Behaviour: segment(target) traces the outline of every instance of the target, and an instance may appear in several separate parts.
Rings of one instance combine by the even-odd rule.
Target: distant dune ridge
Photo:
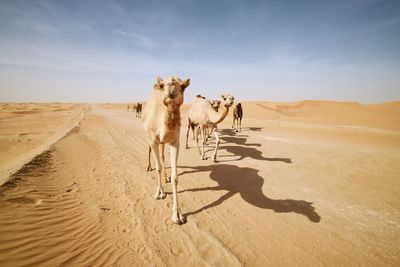
[[[181,134],[181,146],[178,164],[179,182],[179,195],[188,223],[179,227],[169,222],[172,201],[170,193],[166,199],[157,201],[152,198],[156,173],[145,172],[147,144],[141,120],[126,108],[128,103],[90,104],[42,103],[0,103],[0,236],[0,266],[38,265],[165,265],[169,266],[206,265],[240,266],[281,265],[345,265],[392,266],[400,264],[400,198],[400,102],[365,105],[351,102],[315,101],[307,100],[293,103],[259,102],[241,101],[244,113],[241,133],[232,131],[232,110],[219,128],[220,135],[219,164],[209,159],[200,161],[195,141],[190,140],[188,150],[183,149],[185,135]],[[182,107],[182,132],[187,126],[187,111],[190,105],[185,103]],[[212,138],[205,151],[211,151],[215,144]],[[170,186],[166,184],[167,193],[171,192]],[[166,153],[167,167],[170,153]]]

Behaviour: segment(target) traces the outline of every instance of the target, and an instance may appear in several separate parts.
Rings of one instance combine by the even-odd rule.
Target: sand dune
[[[83,118],[85,105],[59,104],[0,104],[0,159],[0,185],[7,181],[9,177],[36,156],[49,148],[51,144],[55,143],[80,122]]]
[[[158,201],[151,198],[156,186],[155,173],[146,173],[146,142],[140,120],[135,117],[133,112],[126,112],[126,104],[82,105],[50,104],[2,104],[0,108],[1,166],[5,170],[24,155],[37,156],[13,174],[10,181],[0,187],[0,266],[40,265],[89,266],[102,265],[210,266],[323,265],[362,265],[375,266],[399,264],[400,213],[398,209],[400,202],[400,102],[374,105],[320,101],[304,101],[296,103],[244,102],[243,132],[232,133],[230,115],[220,126],[221,139],[220,162],[215,164],[211,160],[201,161],[192,139],[188,151],[181,146],[178,165],[180,202],[189,222],[179,227],[170,222],[171,197]],[[181,142],[186,132],[186,104],[183,108]],[[213,139],[205,154],[210,158]],[[170,185],[165,185],[170,195]]]

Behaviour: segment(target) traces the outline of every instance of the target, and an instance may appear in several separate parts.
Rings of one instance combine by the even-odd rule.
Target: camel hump
[[[205,97],[199,94],[200,95],[195,96],[198,98],[206,99],[205,98]]]

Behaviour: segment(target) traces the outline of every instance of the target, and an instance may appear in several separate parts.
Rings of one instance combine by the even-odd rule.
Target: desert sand
[[[218,154],[219,163],[212,163],[213,138],[206,148],[207,160],[201,160],[194,141],[190,140],[190,149],[184,149],[187,103],[183,106],[180,156],[178,162],[179,183],[178,187],[180,202],[188,222],[183,225],[171,224],[171,185],[166,185],[168,196],[163,200],[155,200],[152,196],[156,188],[155,172],[145,172],[147,144],[140,120],[131,112],[126,112],[126,104],[93,105],[89,104],[0,104],[0,203],[0,266],[38,265],[43,266],[95,266],[99,265],[134,266],[324,266],[395,266],[400,264],[400,129],[400,102],[371,105],[352,103],[321,101],[303,101],[295,103],[243,102],[244,116],[241,133],[231,131],[232,112],[219,127],[222,142]],[[166,162],[169,167],[168,152]]]

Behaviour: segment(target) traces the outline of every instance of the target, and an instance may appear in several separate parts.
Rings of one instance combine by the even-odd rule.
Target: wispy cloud
[[[131,32],[127,32],[122,30],[116,30],[115,32],[117,36],[117,39],[119,42],[128,43],[134,44],[148,48],[152,48],[155,46],[155,42],[149,37],[143,34]]]

